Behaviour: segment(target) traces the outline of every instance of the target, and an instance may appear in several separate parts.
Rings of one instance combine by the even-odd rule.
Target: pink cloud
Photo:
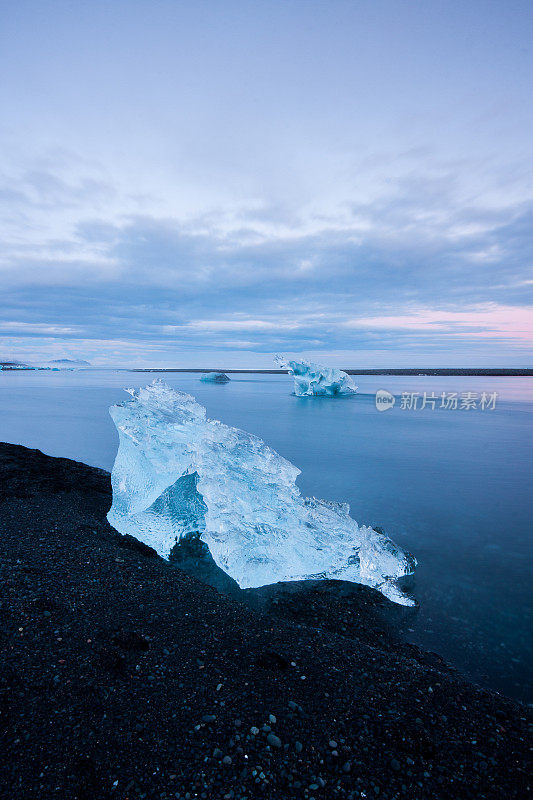
[[[468,336],[478,338],[503,338],[510,339],[522,344],[533,344],[533,309],[528,307],[519,307],[491,304],[483,307],[477,306],[468,311],[456,312],[426,309],[421,309],[408,314],[390,315],[360,318],[346,321],[343,326],[349,328],[412,330],[422,333],[431,331],[438,332],[451,336]]]

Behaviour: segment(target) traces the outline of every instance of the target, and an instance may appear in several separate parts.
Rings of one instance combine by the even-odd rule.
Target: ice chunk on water
[[[348,374],[338,369],[325,367],[305,360],[298,361],[286,359],[283,355],[277,355],[275,359],[279,366],[284,369],[288,369],[290,375],[294,376],[294,391],[297,396],[331,396],[352,395],[356,393],[357,388]]]
[[[391,540],[369,527],[359,525],[349,516],[349,505],[302,497],[295,483],[299,470],[255,436],[206,417],[206,411],[192,396],[172,389],[160,380],[130,393],[132,398],[109,409],[119,433],[119,448],[112,473],[113,503],[107,519],[120,533],[132,535],[154,547],[165,558],[182,537],[198,535],[207,545],[216,564],[238,582],[241,588],[255,587],[282,581],[315,578],[333,578],[371,585],[399,604],[414,605],[396,584],[399,577],[413,573],[416,562],[413,557],[401,551]]]
[[[204,382],[222,384],[229,382],[230,378],[224,373],[220,372],[211,372],[201,375],[200,381]]]

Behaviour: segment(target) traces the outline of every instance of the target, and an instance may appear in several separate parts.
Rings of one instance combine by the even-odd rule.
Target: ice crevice
[[[315,578],[334,578],[372,586],[397,603],[413,606],[414,602],[398,585],[398,579],[413,573],[416,563],[414,557],[398,548],[387,536],[350,518],[349,505],[303,497],[295,483],[300,470],[256,436],[207,418],[205,409],[190,395],[173,389],[158,379],[144,388],[129,390],[131,398],[109,409],[119,434],[119,447],[112,473],[113,502],[107,519],[121,534],[130,534],[151,546],[166,559],[182,537],[197,536],[207,545],[215,563],[245,589],[279,582]]]

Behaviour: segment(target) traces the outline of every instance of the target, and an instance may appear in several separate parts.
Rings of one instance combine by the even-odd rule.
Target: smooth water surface
[[[419,563],[412,590],[420,605],[417,610],[404,612],[401,625],[409,639],[437,652],[476,681],[517,698],[531,702],[531,563],[533,448],[533,378],[354,376],[360,392],[353,398],[298,398],[292,395],[292,380],[285,375],[233,375],[226,386],[201,383],[198,374],[167,373],[158,375],[174,387],[190,392],[206,407],[209,416],[258,435],[302,470],[298,483],[304,495],[349,502],[353,517],[360,523],[378,525],[402,547],[414,553]],[[144,385],[157,376],[125,371],[91,370],[76,372],[0,372],[0,440],[36,447],[51,455],[68,457],[111,470],[119,442],[108,411],[109,406],[124,399],[123,387]],[[400,394],[404,392],[446,392],[499,393],[494,410],[440,409],[409,410],[400,408]],[[385,388],[397,397],[396,406],[385,412],[376,411],[375,390]]]

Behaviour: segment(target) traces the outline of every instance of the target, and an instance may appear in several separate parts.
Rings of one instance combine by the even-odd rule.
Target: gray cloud
[[[15,245],[5,269],[5,289],[0,307],[2,335],[29,339],[104,340],[136,341],[143,348],[182,346],[192,350],[213,347],[260,352],[375,349],[392,351],[425,347],[436,353],[482,349],[498,342],[508,352],[525,348],[522,338],[490,325],[495,306],[520,310],[531,301],[533,203],[519,202],[505,208],[458,202],[455,181],[448,174],[428,179],[415,174],[391,185],[387,194],[372,202],[351,204],[344,215],[288,221],[281,208],[264,206],[243,214],[238,225],[228,226],[224,215],[207,214],[185,222],[146,214],[108,221],[93,215],[75,223],[70,237],[50,239],[43,253],[36,252],[33,243]],[[108,192],[100,182],[68,184],[47,173],[33,173],[27,179],[44,204],[76,203],[76,199]],[[456,313],[470,310],[476,320],[482,307],[492,308],[485,325],[464,324],[453,318],[433,326],[428,323],[427,311]],[[24,212],[28,204],[24,191],[10,196],[12,209]],[[411,326],[408,318],[422,314],[424,324]]]

